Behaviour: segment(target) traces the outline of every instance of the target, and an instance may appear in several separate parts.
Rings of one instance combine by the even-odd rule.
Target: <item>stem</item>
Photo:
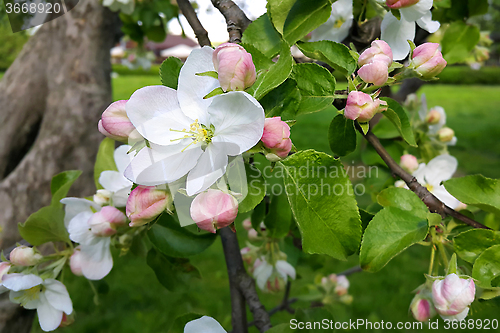
[[[436,250],[434,244],[432,244],[431,251],[431,255],[429,268],[428,275],[432,276],[433,268],[434,267],[435,255]]]
[[[229,283],[231,299],[232,313],[232,323],[233,331],[240,333],[244,333],[248,332],[247,327],[246,308],[245,299],[242,293],[239,289],[238,283],[240,271],[244,271],[243,262],[235,233],[227,227],[220,230],[220,234],[227,268],[229,279]]]
[[[475,228],[490,229],[482,224],[472,219],[471,219],[447,206],[426,189],[426,188],[419,184],[415,177],[414,177],[403,169],[399,164],[395,162],[382,145],[376,136],[370,130],[367,134],[363,134],[361,127],[356,123],[356,128],[374,148],[378,154],[383,160],[389,168],[394,176],[400,177],[417,196],[424,202],[431,212],[440,214],[443,218],[447,215],[451,216]]]
[[[442,242],[440,241],[436,243],[443,262],[445,273],[449,265],[449,261],[447,257],[446,250],[445,250]]]
[[[185,17],[192,28],[201,47],[202,46],[212,46],[207,32],[202,25],[197,16],[189,0],[177,0],[177,3],[180,10]]]

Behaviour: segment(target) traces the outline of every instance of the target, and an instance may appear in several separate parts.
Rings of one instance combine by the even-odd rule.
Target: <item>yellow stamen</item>
[[[19,301],[22,306],[25,306],[28,302],[33,301],[39,299],[39,295],[41,291],[41,286],[39,285],[26,290],[24,290],[21,296],[14,298],[15,300]]]

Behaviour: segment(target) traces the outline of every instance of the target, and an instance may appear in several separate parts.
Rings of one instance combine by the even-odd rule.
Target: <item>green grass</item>
[[[192,258],[193,263],[200,271],[203,279],[192,283],[188,291],[169,292],[159,284],[153,272],[146,264],[144,258],[130,255],[123,257],[115,256],[115,268],[104,280],[94,283],[100,294],[98,306],[93,303],[93,293],[85,279],[65,273],[65,279],[76,310],[76,322],[63,330],[72,333],[132,333],[167,332],[169,327],[178,315],[189,312],[195,312],[215,317],[226,329],[230,328],[230,302],[227,276],[220,240],[216,242],[205,252]],[[497,140],[500,136],[500,87],[431,85],[424,87],[420,92],[426,92],[429,106],[440,105],[447,111],[448,125],[457,131],[458,145],[451,148],[451,153],[459,159],[461,173],[481,173],[491,177],[500,177],[500,144]],[[359,273],[349,277],[351,283],[350,292],[355,298],[351,306],[338,309],[335,314],[337,320],[369,319],[373,321],[407,322],[412,320],[408,307],[413,296],[410,292],[424,282],[423,274],[428,268],[429,248],[414,246],[394,259],[378,274]],[[331,110],[300,117],[292,132],[293,143],[300,149],[312,148],[328,152],[327,131],[330,122],[334,115]],[[300,295],[307,284],[312,282],[316,275],[340,272],[358,263],[355,255],[346,262],[340,262],[325,256],[304,256],[297,268],[300,278],[292,284],[292,296]],[[113,81],[114,99],[128,99],[135,90],[146,85],[160,84],[158,77],[147,76],[121,76]],[[469,318],[498,318],[498,308],[476,303]],[[259,294],[267,309],[274,307],[280,302],[281,295]],[[273,323],[287,322],[293,317],[286,312],[281,312],[272,317]],[[293,307],[310,307],[307,302],[297,302]],[[237,232],[242,245],[245,241],[245,232]],[[36,323],[34,331],[41,332]],[[242,230],[238,221],[237,230]]]

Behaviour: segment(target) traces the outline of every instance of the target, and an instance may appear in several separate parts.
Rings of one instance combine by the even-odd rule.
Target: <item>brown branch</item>
[[[356,128],[374,148],[379,155],[390,169],[393,175],[400,177],[417,196],[424,202],[431,212],[440,214],[443,217],[449,215],[475,228],[490,229],[482,224],[454,210],[447,206],[420,184],[418,183],[417,179],[407,172],[397,163],[392,158],[382,145],[376,136],[370,130],[367,134],[363,134],[363,132],[359,125],[356,122]]]
[[[227,26],[227,30],[229,34],[229,41],[232,43],[241,43],[241,37],[244,31],[248,26],[252,22],[238,6],[233,1],[229,0],[211,0],[213,5],[220,11],[225,18]]]
[[[229,283],[231,299],[232,313],[232,323],[233,331],[239,333],[244,333],[248,332],[247,326],[246,309],[245,298],[239,287],[239,276],[245,271],[237,239],[235,233],[229,228],[227,227],[220,230],[220,234],[227,268],[229,279]]]
[[[186,18],[189,24],[192,28],[199,42],[200,46],[212,46],[207,32],[202,25],[198,18],[194,9],[189,1],[190,0],[177,0],[178,7],[182,13]]]

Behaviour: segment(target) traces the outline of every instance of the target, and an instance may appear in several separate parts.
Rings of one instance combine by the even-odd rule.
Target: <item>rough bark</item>
[[[3,229],[0,241],[0,248],[7,248],[19,240],[17,225],[38,209],[50,203],[50,182],[53,175],[65,170],[78,169],[83,171],[81,178],[75,183],[72,193],[79,196],[91,195],[95,190],[93,182],[93,166],[99,142],[103,137],[97,130],[97,123],[101,113],[111,101],[110,57],[109,52],[116,37],[117,15],[101,6],[98,0],[82,1],[72,10],[61,17],[43,25],[35,35],[29,40],[16,60],[8,70],[0,83],[0,204],[0,225]],[[28,332],[31,325],[19,325],[28,320],[30,315],[19,313],[20,307],[5,300],[0,302],[0,332]]]

